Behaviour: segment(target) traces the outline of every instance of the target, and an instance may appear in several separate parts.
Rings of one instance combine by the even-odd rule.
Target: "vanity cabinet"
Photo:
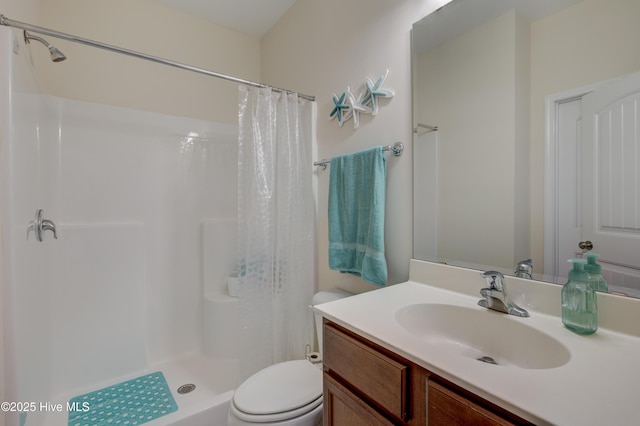
[[[426,425],[432,426],[449,425],[532,425],[526,421],[433,374],[416,364],[340,326],[325,319],[323,332],[324,358],[324,426],[347,426]]]

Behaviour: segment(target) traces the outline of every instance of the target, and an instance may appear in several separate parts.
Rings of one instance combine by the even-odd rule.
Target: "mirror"
[[[581,172],[582,150],[569,161],[557,156],[566,142],[555,138],[571,127],[574,135],[582,135],[582,110],[586,95],[616,79],[640,71],[640,56],[634,42],[639,36],[640,2],[632,0],[454,0],[413,25],[414,217],[414,258],[483,270],[494,269],[513,276],[518,261],[532,258],[534,279],[558,283],[566,282],[566,259],[582,255],[583,250],[579,249],[580,235],[560,236],[571,227],[582,228],[583,213],[591,213],[592,208],[581,205],[581,191],[592,186],[591,172]],[[640,256],[633,262],[620,262],[602,255],[603,273],[613,291],[640,297]],[[626,240],[640,253],[640,207],[636,207]],[[636,172],[626,174],[636,205],[640,205],[640,183],[637,154]],[[562,108],[574,101],[578,109],[575,117],[565,120]],[[577,199],[572,211],[557,205],[563,199]],[[568,165],[567,161],[573,162],[572,173],[561,173]],[[595,241],[593,251],[598,253],[599,243]]]

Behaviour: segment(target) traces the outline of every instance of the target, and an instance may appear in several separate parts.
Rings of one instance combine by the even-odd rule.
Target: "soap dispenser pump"
[[[603,277],[601,273],[601,265],[596,262],[597,259],[600,255],[590,251],[583,254],[583,256],[587,258],[587,263],[584,267],[585,271],[589,274],[589,278],[595,290],[601,292],[608,293],[608,285],[606,281]]]
[[[584,267],[588,262],[584,259],[570,259],[569,262],[573,263],[573,269],[569,271],[567,283],[563,287],[561,292],[562,304],[562,321],[565,327],[574,332],[581,335],[587,335],[592,334],[598,329],[597,314],[597,298],[595,290]]]

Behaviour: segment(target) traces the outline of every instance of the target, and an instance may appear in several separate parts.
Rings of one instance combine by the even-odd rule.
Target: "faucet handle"
[[[489,289],[500,291],[504,291],[504,276],[501,272],[495,271],[485,271],[481,276],[486,279]]]

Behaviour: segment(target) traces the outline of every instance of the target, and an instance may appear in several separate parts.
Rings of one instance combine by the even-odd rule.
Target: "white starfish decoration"
[[[363,104],[364,93],[360,93],[357,98],[350,89],[350,87],[347,87],[347,93],[348,103],[350,104],[351,112],[354,122],[354,129],[358,129],[359,125],[359,113],[371,113],[371,108]]]
[[[361,103],[366,104],[371,103],[371,114],[374,116],[378,113],[378,97],[390,98],[394,96],[393,92],[389,90],[383,90],[382,87],[388,76],[390,70],[386,70],[385,74],[382,75],[374,84],[372,80],[367,77],[366,82],[368,93],[365,97]]]

